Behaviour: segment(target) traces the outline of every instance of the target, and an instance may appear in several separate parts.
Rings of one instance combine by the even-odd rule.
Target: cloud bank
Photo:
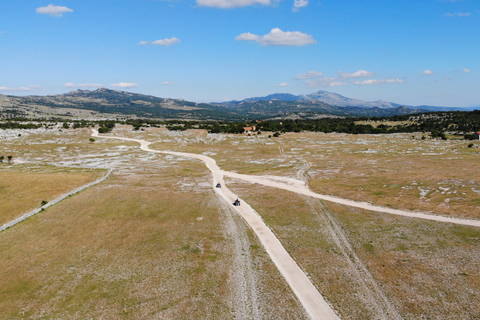
[[[339,81],[339,79],[337,78],[321,78],[319,79],[308,80],[304,83],[310,88],[323,87],[331,87],[344,86],[348,84],[345,82]]]
[[[304,74],[299,74],[294,78],[297,80],[309,79],[313,78],[317,78],[322,76],[322,72],[310,71]]]
[[[134,83],[131,83],[122,82],[118,83],[115,83],[110,85],[111,87],[122,88],[131,88],[138,87],[138,84]]]
[[[257,35],[250,33],[244,33],[236,37],[236,41],[249,41],[256,42],[264,46],[303,46],[318,43],[310,35],[297,31],[290,32],[290,31],[285,32],[278,28],[273,28],[269,34],[262,36]]]
[[[371,77],[377,75],[375,74],[377,73],[364,70],[358,70],[358,71],[351,73],[347,73],[340,71],[338,71],[339,74],[341,79],[357,78],[364,77]]]
[[[214,7],[224,9],[229,9],[249,6],[258,5],[270,5],[272,1],[268,0],[197,0],[197,5],[201,7]]]
[[[402,79],[397,79],[393,78],[377,80],[378,79],[369,79],[361,81],[354,81],[354,79],[365,77],[371,77],[376,76],[376,73],[374,72],[363,70],[357,70],[359,71],[349,73],[338,71],[339,77],[328,77],[322,78],[322,72],[311,71],[304,74],[298,74],[295,78],[295,80],[307,80],[303,83],[309,88],[326,87],[330,87],[345,86],[351,83],[362,86],[369,85],[393,84],[398,83],[402,83],[405,81]]]
[[[397,79],[389,78],[391,79],[375,80],[371,79],[362,81],[355,81],[354,83],[357,85],[362,85],[360,86],[367,85],[374,85],[389,84],[402,83],[405,81],[402,79]]]
[[[1,87],[0,85],[0,92],[14,92],[29,91],[37,89],[41,89],[43,87],[39,86],[35,86],[17,87],[12,88],[10,87]]]
[[[308,6],[309,2],[308,0],[294,0],[293,11],[294,12],[298,12],[300,9],[301,8]]]
[[[62,6],[57,6],[50,4],[48,6],[44,7],[40,7],[36,9],[36,13],[43,14],[45,14],[58,17],[62,17],[63,13],[72,12],[75,10]]]
[[[102,84],[90,83],[78,84],[70,83],[66,83],[62,86],[69,88],[96,88],[103,87],[103,85]]]
[[[446,13],[445,15],[449,17],[467,17],[472,15],[472,12],[468,12],[462,13],[463,12],[459,12],[455,13]]]
[[[179,43],[182,41],[176,37],[171,37],[173,38],[168,38],[152,41],[153,42],[147,41],[141,41],[140,40],[139,45],[149,45],[147,44],[166,46],[170,46],[174,44]]]

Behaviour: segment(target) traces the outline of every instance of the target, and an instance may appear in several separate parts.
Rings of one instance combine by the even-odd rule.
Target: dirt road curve
[[[274,263],[294,292],[312,319],[339,319],[303,271],[291,257],[267,225],[263,221],[259,215],[246,203],[242,201],[241,206],[232,206],[246,221],[256,234]],[[238,197],[226,187],[223,178],[227,173],[219,168],[214,159],[203,155],[166,151],[153,150],[148,147],[149,142],[142,140],[128,138],[105,136],[100,136],[96,130],[92,135],[101,138],[117,139],[136,142],[140,143],[140,148],[145,151],[194,158],[203,161],[212,173],[214,185],[220,181],[222,188],[215,188],[216,193],[231,205]],[[290,179],[283,179],[287,181]]]
[[[109,136],[100,136],[97,131],[93,130],[93,136],[101,138],[117,139],[136,142],[140,144],[140,148],[145,151],[194,158],[204,162],[213,175],[213,185],[220,182],[223,188],[215,188],[216,193],[231,204],[238,197],[225,186],[224,180],[225,176],[263,185],[282,189],[327,201],[378,212],[387,213],[409,217],[480,227],[480,221],[474,220],[458,219],[421,213],[411,212],[375,206],[368,203],[355,201],[324,195],[317,194],[308,189],[304,182],[294,179],[284,177],[262,176],[254,176],[235,173],[222,170],[218,167],[214,159],[204,155],[169,151],[161,151],[150,149],[147,141],[135,139]],[[283,246],[257,213],[246,203],[242,201],[241,206],[233,207],[245,220],[254,231],[264,246],[267,252],[298,298],[312,319],[339,319],[305,274],[287,252]]]

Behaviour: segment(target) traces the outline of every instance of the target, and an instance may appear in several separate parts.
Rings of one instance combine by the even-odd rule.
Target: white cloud
[[[119,83],[111,84],[112,87],[123,88],[131,88],[138,87],[138,84],[134,83],[129,83],[121,82]]]
[[[24,87],[18,87],[14,88],[4,87],[0,87],[0,91],[3,92],[16,92],[25,91],[29,91],[37,89],[41,89],[43,87],[39,86],[28,86]]]
[[[197,5],[200,6],[209,7],[213,7],[225,9],[229,9],[248,6],[259,5],[270,5],[272,1],[268,0],[197,0]]]
[[[354,83],[357,85],[372,85],[389,84],[402,83],[405,81],[402,79],[397,79],[389,78],[391,79],[375,80],[371,79],[362,81],[355,81]]]
[[[152,44],[155,45],[169,46],[174,44],[182,42],[178,38],[174,37],[171,37],[173,38],[169,38],[153,41]]]
[[[434,74],[432,71],[427,69],[427,70],[422,71],[421,73],[425,75],[428,75],[429,76]]]
[[[340,78],[344,79],[351,78],[370,77],[374,76],[377,74],[374,72],[372,72],[364,70],[358,70],[358,71],[351,73],[347,73],[340,71],[338,71]]]
[[[166,46],[170,46],[174,44],[182,42],[181,41],[181,40],[175,37],[171,37],[173,38],[168,38],[152,41],[153,42],[147,41],[141,41],[140,40],[139,45],[146,45],[148,44]]]
[[[329,85],[330,87],[343,86],[347,85],[347,83],[345,82],[338,81],[334,81],[335,82],[331,82]]]
[[[273,28],[269,34],[263,36],[259,36],[254,34],[248,33],[244,33],[236,37],[236,41],[255,41],[263,46],[267,46],[271,45],[276,46],[304,46],[309,44],[313,44],[318,43],[310,35],[297,31],[290,32],[290,31],[285,32],[278,28]]]
[[[295,79],[298,80],[308,79],[320,77],[322,76],[322,72],[310,71],[304,74],[298,74]]]
[[[445,15],[449,17],[464,17],[471,16],[472,14],[472,12],[468,12],[462,13],[463,12],[458,12],[456,13],[446,13]]]
[[[308,6],[309,2],[308,0],[294,0],[293,12],[297,12],[301,9],[300,8]]]
[[[309,80],[305,82],[309,88],[322,87],[330,87],[343,86],[348,85],[346,84],[348,83],[339,81],[339,79],[335,78],[319,78],[321,79],[317,79]]]
[[[168,81],[164,81],[163,83],[162,81],[162,85],[170,85],[174,83]]]
[[[78,84],[70,83],[66,83],[62,86],[69,88],[96,88],[103,87],[103,85],[101,84],[92,83]]]
[[[57,6],[50,4],[48,6],[44,7],[40,7],[36,9],[36,12],[40,14],[47,14],[53,16],[62,17],[63,15],[63,13],[71,12],[75,11],[71,9],[63,6]]]
[[[254,34],[248,33],[244,33],[236,37],[236,40],[239,41],[256,41],[261,37],[259,36]]]
[[[288,87],[289,85],[290,84],[283,82],[285,83],[281,83],[277,85],[274,85],[274,87]]]
[[[470,73],[472,71],[466,68],[463,68],[462,71],[466,73]]]

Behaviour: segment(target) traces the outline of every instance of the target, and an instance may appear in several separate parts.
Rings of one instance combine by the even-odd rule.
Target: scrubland
[[[32,162],[38,167],[55,164],[58,170],[89,170],[104,172],[98,168],[114,167],[115,171],[106,181],[69,198],[0,234],[0,289],[0,318],[135,318],[160,319],[185,318],[189,319],[264,318],[306,318],[303,309],[254,236],[244,223],[229,207],[215,197],[209,172],[201,163],[180,158],[158,156],[138,151],[135,145],[118,141],[101,141],[89,142],[90,130],[85,130],[23,134],[20,142],[17,138],[1,143],[3,147],[25,164],[4,164],[4,170],[13,170]],[[28,188],[30,178],[26,172],[19,180]]]
[[[94,180],[111,167],[115,170],[106,181],[79,193],[0,234],[0,318],[100,318],[197,319],[255,318],[302,319],[307,315],[251,231],[229,206],[214,195],[210,173],[200,162],[185,158],[152,154],[139,150],[136,143],[98,139],[91,144],[89,129],[49,130],[37,129],[18,132],[12,130],[1,133],[0,153],[9,153],[24,164],[0,164],[0,180],[8,181],[8,188],[0,188],[0,219],[14,218],[22,210],[39,206],[39,202]],[[229,179],[227,185],[259,213],[323,295],[343,319],[477,319],[480,314],[476,301],[480,300],[480,229],[376,213],[334,204],[276,189]],[[304,180],[313,191],[390,207],[480,220],[480,175],[476,169],[480,155],[480,143],[467,149],[468,141],[422,139],[422,134],[360,135],[309,133],[293,133],[270,139],[267,132],[256,136],[211,134],[198,130],[174,132],[152,127],[138,132],[127,126],[115,128],[111,135],[151,140],[150,148],[204,154],[213,158],[222,169],[246,174],[286,176]],[[14,197],[25,199],[21,204]]]
[[[27,212],[40,207],[44,203],[51,201],[64,194],[79,187],[95,180],[101,176],[101,170],[94,169],[61,168],[52,166],[24,165],[0,165],[0,195],[1,199],[0,206],[0,225],[16,218]]]

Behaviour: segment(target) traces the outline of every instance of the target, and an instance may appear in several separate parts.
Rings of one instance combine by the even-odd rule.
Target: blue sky
[[[11,0],[2,2],[0,13],[0,94],[17,95],[42,95],[62,93],[77,89],[94,89],[104,87],[166,97],[206,102],[230,100],[279,93],[307,94],[321,90],[332,91],[348,97],[371,101],[380,99],[410,105],[429,105],[463,107],[480,104],[480,8],[478,0],[373,0],[369,1],[333,0],[173,0],[169,1],[149,0],[47,0]]]

